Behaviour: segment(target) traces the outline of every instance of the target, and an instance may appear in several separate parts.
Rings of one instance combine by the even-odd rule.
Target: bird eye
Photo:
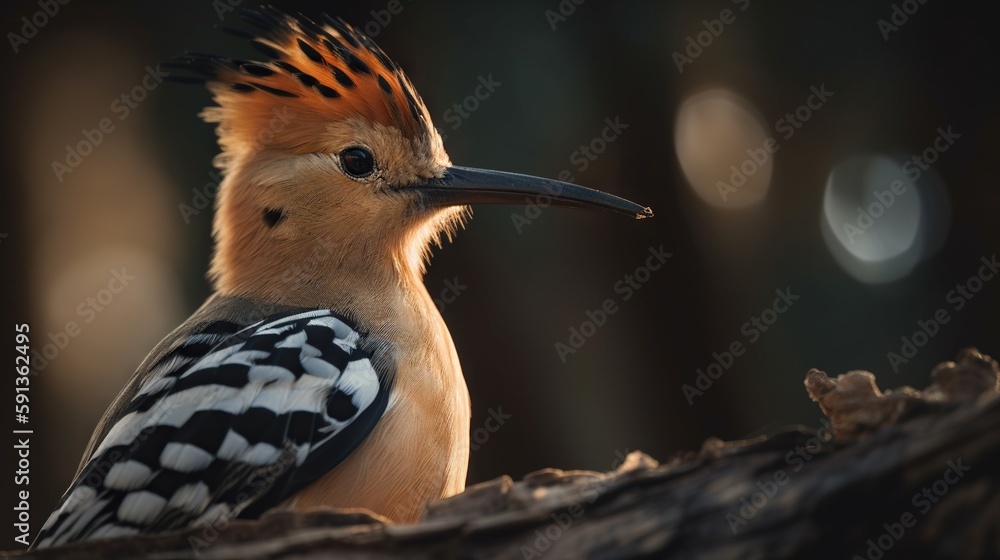
[[[339,156],[342,168],[350,176],[356,178],[363,178],[371,175],[375,168],[375,159],[373,154],[368,149],[361,147],[350,147],[340,152]]]

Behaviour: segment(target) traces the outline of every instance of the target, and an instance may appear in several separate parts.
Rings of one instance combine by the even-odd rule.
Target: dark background
[[[930,369],[966,346],[997,352],[999,286],[988,282],[967,307],[956,311],[946,295],[997,250],[995,163],[998,149],[994,18],[977,5],[927,1],[885,40],[876,21],[892,17],[892,2],[864,0],[820,3],[751,1],[744,11],[734,2],[584,2],[552,29],[545,10],[559,10],[559,2],[402,2],[389,24],[373,24],[377,42],[404,67],[429,107],[454,163],[554,177],[568,169],[577,182],[650,205],[657,217],[639,223],[611,215],[547,208],[519,233],[513,222],[516,207],[481,207],[454,243],[436,252],[425,282],[435,296],[451,281],[467,287],[442,310],[458,349],[473,399],[473,433],[482,441],[472,453],[469,483],[551,467],[606,470],[627,450],[640,449],[661,460],[698,446],[709,436],[735,440],[797,423],[818,427],[822,414],[806,395],[801,381],[812,366],[834,375],[861,368],[877,373],[882,387],[926,386]],[[161,84],[122,121],[111,102],[141,82],[147,67],[189,49],[252,58],[250,46],[217,30],[219,2],[90,2],[71,0],[18,51],[3,46],[4,180],[0,246],[8,337],[4,354],[13,357],[13,323],[29,322],[36,351],[74,320],[81,330],[31,381],[32,533],[36,533],[72,476],[87,439],[102,412],[148,350],[210,294],[204,275],[211,253],[211,210],[184,219],[178,209],[211,179],[214,131],[195,116],[210,98],[199,86]],[[834,258],[821,216],[830,169],[855,155],[911,156],[931,145],[940,126],[962,135],[917,182],[922,203],[917,228],[931,229],[930,215],[950,217],[940,236],[921,229],[915,266],[873,262],[859,268],[900,277],[888,282],[864,281]],[[735,209],[696,194],[680,165],[675,130],[681,105],[689,96],[715,87],[739,96],[751,119],[734,118],[752,139],[754,126],[782,144],[767,171],[751,180],[763,200]],[[776,288],[801,297],[692,404],[681,390],[735,341],[748,342],[741,325],[773,304]],[[312,15],[326,10],[364,29],[390,1],[282,3],[278,6]],[[58,181],[51,164],[107,116],[116,126],[73,171]],[[894,369],[888,356],[941,307],[952,317],[909,362]],[[564,364],[555,350],[608,297],[620,308]],[[776,121],[808,100],[811,86],[824,85],[835,94],[786,142],[775,130]],[[680,73],[672,57],[727,7],[736,18]],[[674,256],[625,302],[614,284],[644,264],[649,249],[662,246]],[[98,314],[82,315],[77,309],[122,267],[137,278]],[[629,125],[584,171],[572,154],[601,134],[607,117]],[[500,84],[455,130],[445,114],[490,76]],[[17,33],[40,6],[32,1],[6,2],[3,31]],[[901,202],[867,236],[876,244],[907,216]],[[491,409],[510,416],[493,434],[483,431]],[[222,14],[222,24],[245,27],[235,11]],[[1,548],[13,548],[6,519]],[[744,158],[712,164],[723,170]],[[3,384],[8,395],[14,384],[12,372]],[[852,182],[845,193],[868,188]]]

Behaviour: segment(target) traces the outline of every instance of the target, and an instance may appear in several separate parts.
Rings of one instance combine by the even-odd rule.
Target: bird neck
[[[423,283],[424,267],[431,243],[436,241],[443,228],[455,229],[453,223],[461,212],[430,217],[407,227],[387,225],[379,235],[360,235],[356,232],[335,230],[282,236],[261,227],[259,217],[254,212],[228,203],[220,205],[215,229],[216,245],[211,274],[217,292],[223,295],[247,297],[259,301],[290,306],[330,308],[357,321],[367,329],[376,329],[399,319],[401,314],[417,317],[440,317]]]
[[[248,247],[245,240],[219,238],[213,267],[216,289],[220,294],[247,297],[260,301],[298,307],[318,307],[329,308],[372,325],[378,324],[382,316],[397,312],[400,303],[421,301],[427,292],[422,280],[423,270],[414,266],[406,247],[366,247],[355,243],[351,245],[332,237],[317,237],[303,240],[258,240],[256,247]]]

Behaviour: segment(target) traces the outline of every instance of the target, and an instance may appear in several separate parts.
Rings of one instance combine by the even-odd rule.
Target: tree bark
[[[851,372],[834,379],[815,369],[806,374],[806,389],[830,420],[820,430],[794,429],[746,441],[707,440],[700,451],[680,454],[661,464],[639,452],[631,453],[617,469],[609,473],[545,470],[527,475],[519,483],[505,477],[471,487],[462,494],[430,504],[422,522],[409,526],[394,525],[361,511],[274,512],[257,521],[238,521],[223,527],[202,527],[168,535],[111,539],[12,556],[24,559],[150,557],[159,559],[478,558],[486,559],[565,558],[940,558],[959,559],[1000,558],[1000,380],[996,361],[967,349],[953,362],[942,363],[932,371],[933,384],[921,392],[908,387],[881,393],[869,372]]]

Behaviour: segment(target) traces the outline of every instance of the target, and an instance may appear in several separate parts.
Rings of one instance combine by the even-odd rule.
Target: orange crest
[[[218,106],[208,108],[201,114],[207,122],[218,123],[218,134],[223,152],[220,163],[224,167],[234,156],[251,154],[263,149],[276,149],[299,154],[325,150],[320,141],[330,123],[353,119],[395,128],[416,146],[440,141],[427,110],[412,84],[399,67],[367,36],[340,20],[324,15],[322,25],[302,16],[294,18],[268,6],[260,11],[243,10],[243,18],[265,32],[259,36],[241,30],[225,29],[231,33],[249,40],[256,49],[267,56],[267,61],[249,62],[199,53],[189,53],[163,66],[194,73],[197,77],[173,76],[174,81],[207,83]]]

